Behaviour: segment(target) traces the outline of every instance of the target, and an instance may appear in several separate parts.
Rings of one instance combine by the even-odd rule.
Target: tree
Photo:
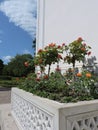
[[[62,58],[62,57],[63,56],[59,55],[63,53],[63,44],[62,46],[58,45],[54,44],[56,43],[52,43],[48,45],[44,48],[39,50],[37,54],[34,58],[34,64],[40,66],[41,73],[45,72],[44,71],[44,68],[48,65],[49,66],[48,71],[48,75],[49,77],[51,66],[51,65],[57,63],[57,65]]]
[[[33,43],[32,47],[34,50],[34,54],[35,56],[36,48],[36,37],[33,41]]]
[[[65,58],[63,59],[69,63],[67,64],[71,64],[72,63],[74,69],[75,67],[75,65],[76,61],[81,62],[82,61],[83,62],[85,58],[86,55],[90,55],[91,53],[90,48],[91,50],[91,47],[87,45],[85,45],[87,44],[82,42],[84,41],[80,36],[79,38],[68,45],[68,49],[66,50],[67,54]]]
[[[25,54],[21,55],[17,54],[14,58],[13,57],[9,63],[8,63],[7,67],[7,71],[8,75],[12,76],[16,76],[21,77],[22,76],[26,76],[28,73],[36,71],[35,70],[35,68],[33,64],[31,65],[33,66],[30,66],[26,67],[24,63],[27,61],[30,62],[28,61],[33,61],[33,59],[32,55],[28,54]]]
[[[2,60],[0,58],[0,75],[2,75],[2,73],[4,65]]]
[[[5,75],[9,75],[8,69],[8,65],[6,63],[3,68],[3,70],[2,74]]]

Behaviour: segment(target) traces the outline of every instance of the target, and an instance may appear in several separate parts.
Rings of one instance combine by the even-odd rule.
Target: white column
[[[45,20],[44,22],[45,12],[45,0],[37,0],[37,30],[36,35],[37,33],[36,38],[36,54],[40,48],[43,48],[44,44],[44,24]]]

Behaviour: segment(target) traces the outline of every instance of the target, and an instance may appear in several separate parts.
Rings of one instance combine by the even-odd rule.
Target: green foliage
[[[0,80],[0,86],[8,88],[15,87],[17,87],[18,83],[16,81],[6,80]]]
[[[79,38],[68,45],[68,49],[65,51],[67,51],[66,58],[65,56],[64,61],[68,61],[66,62],[70,64],[71,63],[72,63],[74,68],[75,66],[76,61],[81,62],[79,61],[83,61],[86,55],[90,55],[92,53],[89,51],[91,48],[91,47],[87,45],[86,46],[86,42],[85,44],[83,40],[80,36]]]
[[[0,80],[11,80],[13,78],[11,76],[3,75],[1,75],[0,78]]]
[[[5,79],[1,80],[0,78],[0,86],[8,88],[15,87],[18,85],[19,85],[16,80],[11,80],[13,79],[9,80],[6,79],[5,81]]]
[[[46,75],[41,78],[36,78],[36,76],[37,75],[33,74],[28,75],[28,76],[24,82],[18,86],[18,87],[30,92],[37,95],[54,100],[61,102],[75,102],[79,101],[95,99],[98,98],[98,88],[96,89],[97,78],[96,77],[92,75],[91,77],[87,77],[88,72],[83,71],[81,77],[76,76],[75,82],[72,82],[70,76],[68,78],[68,75],[71,75],[73,74],[69,71],[69,74],[67,75],[63,75],[61,73],[57,72],[50,74],[50,76],[48,79],[47,75]]]
[[[44,97],[61,102],[74,102],[86,100],[97,99],[98,97],[98,78],[93,74],[85,69],[86,70],[82,69],[81,72],[75,71],[77,70],[75,66],[76,61],[79,62],[83,62],[84,59],[87,54],[88,56],[92,53],[89,51],[91,48],[91,47],[86,45],[81,37],[79,37],[79,38],[68,45],[62,44],[62,46],[52,43],[47,46],[42,50],[42,49],[39,50],[37,56],[35,56],[34,60],[34,64],[37,65],[39,65],[41,70],[41,75],[32,74],[32,73],[27,76],[26,80],[19,85],[19,88],[25,89],[25,90],[33,93],[34,94]],[[56,71],[56,72],[50,74],[50,68],[51,64],[56,63],[57,63],[61,60],[63,60],[70,64],[74,65],[66,71],[65,75],[61,74],[61,72],[58,64]],[[49,64],[49,68],[48,75],[44,73],[44,75],[42,75],[42,72],[45,71],[45,67]],[[60,53],[63,54],[64,50],[66,52],[66,56],[64,59],[60,54]],[[28,66],[27,62],[26,65]]]
[[[3,87],[9,88],[14,87],[16,87],[23,82],[24,82],[25,78],[26,77],[13,77],[7,76],[2,76],[3,78],[1,78],[0,79],[0,86]],[[4,80],[4,77],[6,77],[5,78]]]
[[[34,64],[31,65],[33,66],[28,66],[27,68],[24,64],[25,61],[31,61],[32,60],[33,62],[33,58],[32,55],[28,54],[24,54],[22,55],[17,55],[13,58],[11,60],[8,64],[8,65],[5,66],[3,72],[3,73],[7,75],[13,76],[17,77],[16,76],[22,77],[20,76],[25,76],[32,71],[33,73],[35,69]]]
[[[34,50],[34,54],[35,56],[36,48],[36,37],[33,41],[32,47]]]
[[[3,62],[0,58],[0,75],[2,75],[3,70],[4,66]]]
[[[36,75],[34,74],[30,74],[23,83],[19,85],[19,88],[25,89],[25,90],[33,93],[34,94],[41,95],[39,96],[47,97],[51,99],[51,98],[55,100],[58,98],[60,101],[60,98],[62,95],[64,91],[64,88],[66,88],[65,82],[60,73],[55,73],[51,74],[51,75],[49,79],[48,79],[46,75],[40,79],[36,78]],[[62,81],[62,82],[59,81],[63,80]]]
[[[44,67],[48,65],[49,65],[48,73],[48,77],[50,73],[50,68],[51,64],[54,64],[59,62],[62,58],[63,57],[59,54],[64,52],[63,51],[64,47],[63,49],[64,46],[57,45],[54,43],[52,43],[50,44],[43,49],[44,50],[40,49],[34,59],[34,63],[35,65],[39,65],[42,72],[43,70],[44,72]]]
[[[71,101],[75,101],[88,100],[93,99],[95,98],[93,94],[92,96],[93,89],[95,85],[94,83],[96,82],[96,77],[95,77],[88,72],[84,71],[82,71],[80,76],[79,74],[78,76],[78,73],[76,77],[75,75],[75,80],[74,82],[71,80],[66,76],[66,83],[68,83],[67,86],[68,84],[67,93],[67,97],[72,97]]]

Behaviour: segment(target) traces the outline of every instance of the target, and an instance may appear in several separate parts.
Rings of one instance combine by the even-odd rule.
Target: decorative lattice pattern
[[[86,114],[84,119],[84,115],[80,116],[81,119],[77,119],[76,117],[71,119],[71,116],[69,120],[68,118],[69,128],[71,130],[98,130],[98,116],[93,116],[92,117],[92,112],[90,116],[89,114],[89,118],[88,115],[86,118]],[[97,114],[98,115],[98,111]]]
[[[12,110],[15,116],[15,117],[18,121],[21,126],[22,129],[25,130],[53,130],[53,115],[47,113],[43,110],[42,110],[37,106],[36,106],[33,104],[27,101],[18,95],[14,93],[12,95]]]

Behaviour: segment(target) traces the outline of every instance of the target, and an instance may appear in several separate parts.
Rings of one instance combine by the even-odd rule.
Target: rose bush
[[[73,102],[85,100],[89,100],[98,98],[98,78],[92,73],[85,69],[81,67],[81,72],[77,71],[79,70],[76,71],[76,62],[83,62],[86,56],[91,54],[91,53],[90,49],[92,48],[85,43],[84,42],[82,38],[78,38],[78,39],[74,41],[68,45],[64,44],[60,45],[57,45],[53,43],[50,44],[44,48],[39,50],[37,54],[34,59],[34,61],[35,65],[39,65],[40,67],[40,73],[43,73],[44,71],[44,75],[39,75],[39,77],[36,76],[36,74],[29,74],[25,81],[19,86],[21,88],[40,96],[46,97],[50,99],[56,100],[60,102]],[[72,68],[70,68],[63,74],[61,73],[61,69],[59,68],[59,64],[60,60],[64,61],[65,63],[72,64]],[[57,66],[54,72],[50,73],[50,69],[52,64],[55,64],[53,63],[57,63]],[[48,74],[45,74],[45,68],[48,64],[49,68],[48,69]],[[74,80],[73,78],[74,76]]]
[[[64,59],[64,61],[68,61],[66,62],[70,64],[72,63],[74,69],[76,61],[80,62],[84,60],[86,55],[90,55],[91,53],[90,49],[92,48],[85,43],[84,44],[84,40],[80,37],[79,38],[71,43],[69,43],[69,44],[66,51],[66,55]]]
[[[61,45],[63,46],[57,45],[54,43],[52,43],[50,44],[43,49],[40,49],[34,59],[34,61],[35,65],[39,65],[40,67],[41,73],[45,70],[45,66],[49,65],[47,66],[49,66],[48,71],[48,75],[49,77],[50,69],[51,65],[59,62],[62,58],[61,54],[63,53],[64,48],[64,44]]]

